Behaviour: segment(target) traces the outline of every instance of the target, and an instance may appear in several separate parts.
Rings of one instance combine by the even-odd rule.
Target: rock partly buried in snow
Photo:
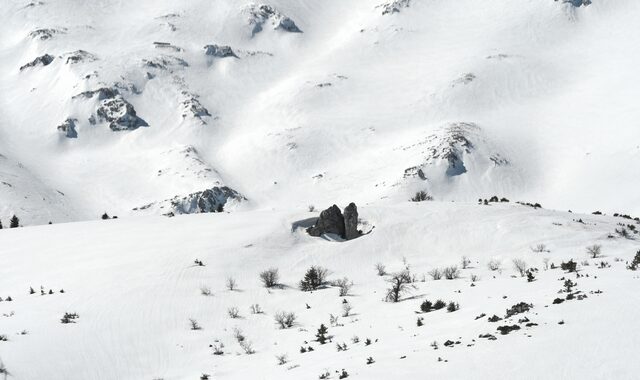
[[[69,118],[67,118],[62,124],[57,127],[57,130],[62,133],[65,137],[70,138],[77,138],[77,132],[75,128],[76,126],[77,119]]]
[[[281,30],[289,32],[298,33],[302,32],[292,19],[282,14],[272,6],[264,4],[251,4],[244,10],[248,15],[248,22],[252,29],[252,36],[253,36],[262,31],[265,24],[270,22],[274,30]]]
[[[182,95],[184,96],[184,100],[181,102],[182,110],[182,117],[185,118],[191,116],[201,121],[202,123],[207,124],[203,118],[212,116],[206,107],[203,106],[198,99],[198,96],[187,91],[182,91]]]
[[[593,2],[590,0],[562,0],[563,3],[567,3],[572,5],[576,7],[585,6],[587,6],[591,4]],[[559,0],[554,0],[557,1]]]
[[[39,29],[36,29],[29,33],[29,37],[30,37],[35,40],[35,39],[40,40],[47,40],[53,38],[54,35],[58,34],[65,33],[65,31],[61,29],[47,28],[43,28]]]
[[[77,50],[77,51],[66,53],[60,57],[65,60],[65,64],[75,64],[83,62],[91,62],[96,60],[97,58],[96,56],[86,51],[82,50]]]
[[[186,196],[177,196],[171,199],[156,203],[152,203],[133,210],[144,210],[152,208],[157,208],[163,210],[163,215],[168,215],[205,213],[220,212],[224,211],[226,204],[231,201],[236,202],[246,201],[245,197],[236,191],[226,186],[216,187],[193,193]]]
[[[234,52],[230,46],[224,46],[213,44],[204,46],[205,54],[209,56],[220,58],[232,57],[239,58]]]
[[[376,6],[377,9],[382,9],[382,15],[392,14],[394,13],[398,13],[404,8],[408,8],[410,5],[410,0],[393,0]]]
[[[343,214],[344,218],[345,232],[345,239],[350,240],[356,238],[360,236],[360,232],[358,230],[358,215],[357,206],[352,202],[345,208]]]
[[[102,120],[108,122],[111,130],[116,131],[134,130],[140,127],[148,126],[147,122],[137,116],[135,109],[132,105],[119,95],[118,95],[113,98],[102,100],[100,105],[96,112],[97,116]]]
[[[181,52],[184,50],[183,49],[170,43],[166,42],[153,42],[154,46],[159,49],[164,49],[171,50],[177,52]]]
[[[95,97],[93,96],[98,95],[98,100],[111,99],[116,97],[119,93],[117,89],[107,87],[103,87],[96,90],[89,91],[85,91],[72,97],[72,99],[83,98],[89,99]]]
[[[144,66],[151,68],[162,70],[167,70],[173,68],[188,67],[189,65],[186,61],[180,58],[174,56],[168,55],[161,55],[157,57],[152,59],[143,59],[142,61]]]
[[[46,66],[53,62],[54,58],[53,56],[48,54],[43,55],[36,58],[32,61],[22,66],[21,66],[19,70],[22,71],[25,69],[32,67],[39,66]]]
[[[312,236],[318,237],[324,234],[329,234],[329,233],[338,235],[344,238],[345,236],[345,221],[342,213],[336,204],[327,209],[322,211],[317,221],[314,226],[307,229],[307,232]]]

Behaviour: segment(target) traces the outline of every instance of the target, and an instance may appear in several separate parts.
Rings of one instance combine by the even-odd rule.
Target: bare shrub
[[[467,269],[471,263],[470,259],[466,256],[462,256],[461,263],[462,269]]]
[[[288,361],[288,357],[286,354],[282,354],[280,355],[276,355],[276,360],[277,358],[278,365],[283,365],[287,363]]]
[[[251,314],[262,314],[263,312],[259,304],[252,304],[250,307]]]
[[[193,330],[200,330],[202,329],[197,320],[196,320],[192,318],[189,319],[190,329]]]
[[[430,275],[433,280],[439,280],[441,279],[443,275],[441,270],[437,268],[435,268],[428,272],[429,277]]]
[[[548,258],[544,258],[543,261],[544,266],[544,270],[548,270],[549,268],[549,263],[550,259]]]
[[[434,198],[425,191],[419,191],[415,193],[415,194],[410,200],[413,202],[432,201],[433,199]]]
[[[224,350],[224,344],[221,342],[217,342],[212,345],[214,355],[223,355],[224,353],[223,348]]]
[[[308,211],[311,212],[315,212],[315,206],[313,205],[309,205],[308,207]]]
[[[501,270],[501,261],[497,259],[493,259],[488,262],[487,267],[492,271],[497,271]]]
[[[287,312],[281,311],[277,313],[276,313],[274,317],[275,320],[280,327],[282,329],[286,329],[291,327],[294,325],[297,318],[294,312]]]
[[[456,279],[460,277],[460,273],[458,267],[456,266],[450,266],[443,269],[443,273],[444,277],[448,280],[451,280]]]
[[[351,304],[349,303],[344,303],[342,304],[343,312],[342,317],[349,317],[352,309],[353,308]]]
[[[476,282],[480,281],[480,277],[476,274],[471,274],[471,280],[472,282]]]
[[[384,276],[387,274],[385,265],[381,263],[377,263],[375,266],[378,276]]]
[[[237,284],[236,280],[232,277],[228,277],[226,280],[226,288],[231,291],[233,291],[237,289]]]
[[[239,346],[242,348],[245,353],[245,354],[250,355],[255,353],[255,351],[253,348],[252,343],[246,340],[241,341],[243,342],[239,342]]]
[[[535,253],[537,253],[550,252],[545,244],[537,244],[537,245],[531,248],[531,250]]]
[[[227,309],[228,316],[233,319],[236,319],[240,317],[240,313],[238,308],[234,306]]]
[[[386,294],[385,300],[389,302],[398,302],[403,295],[416,287],[410,283],[412,282],[410,273],[408,271],[404,271],[399,273],[394,274],[388,281],[391,285]]]
[[[210,296],[211,294],[211,289],[209,287],[205,286],[201,286],[200,289],[202,295],[206,296]]]
[[[586,247],[586,251],[588,255],[592,258],[597,258],[601,256],[602,252],[602,246],[597,244],[596,244]]]
[[[259,277],[262,282],[264,287],[269,288],[275,287],[279,285],[279,272],[277,268],[268,268],[270,269],[264,271],[260,273]]]
[[[527,265],[525,261],[521,259],[513,259],[512,262],[515,270],[519,273],[521,277],[525,277],[527,269]]]
[[[233,331],[234,337],[236,340],[239,343],[245,340],[246,338],[243,333],[238,327],[234,327]]]
[[[349,281],[347,277],[342,278],[344,279],[339,279],[334,282],[334,285],[338,287],[339,289],[339,297],[343,297],[347,296],[351,289],[353,285],[353,282]]]

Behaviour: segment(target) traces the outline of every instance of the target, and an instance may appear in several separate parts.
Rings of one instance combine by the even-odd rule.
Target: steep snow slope
[[[46,206],[46,212],[21,215],[28,224],[93,218],[105,211],[123,216],[138,214],[132,209],[226,185],[248,199],[237,203],[240,208],[276,209],[354,200],[372,203],[404,201],[417,190],[427,190],[439,199],[467,201],[495,194],[536,201],[562,209],[640,212],[637,121],[639,88],[633,79],[640,59],[635,38],[640,5],[633,0],[599,0],[589,4],[542,0],[523,2],[497,1],[298,1],[274,0],[266,4],[243,1],[104,1],[96,2],[7,0],[0,11],[0,153],[26,166],[34,177],[21,200],[1,199],[12,210],[41,208],[37,194],[61,191],[70,207]],[[472,124],[467,147],[450,146],[450,127]],[[190,168],[191,158],[169,153],[193,148],[210,175],[203,177],[200,168]],[[114,91],[109,97],[76,95],[101,87]],[[75,120],[73,137],[57,128],[69,119]],[[32,67],[20,68],[48,53],[54,60],[40,60]],[[448,146],[455,155],[432,155]]]
[[[640,332],[635,327],[640,311],[637,300],[639,274],[624,267],[640,247],[637,241],[609,236],[626,219],[551,211],[512,204],[477,205],[445,202],[428,202],[398,206],[361,207],[362,222],[375,227],[370,234],[344,243],[309,237],[302,229],[291,230],[291,224],[312,214],[262,211],[128,219],[51,225],[0,231],[0,283],[0,331],[9,341],[0,341],[0,358],[15,379],[198,379],[203,372],[215,379],[315,379],[327,370],[335,378],[335,371],[345,369],[355,379],[386,379],[392,376],[452,378],[539,379],[635,379],[640,368],[635,348]],[[310,265],[322,265],[331,270],[330,280],[347,276],[355,283],[348,297],[339,297],[335,286],[308,293],[298,290],[296,285]],[[417,279],[416,288],[397,303],[383,302],[388,276],[379,277],[373,267],[380,261],[390,273],[408,267]],[[434,281],[426,274],[433,269],[459,264],[463,254],[471,260],[460,279]],[[460,310],[451,313],[441,310],[418,314],[420,303],[426,299],[459,302]],[[257,274],[271,266],[280,269],[282,289],[263,289]],[[513,258],[523,258],[530,267],[538,268],[533,283],[518,275],[510,264]],[[299,321],[290,329],[278,329],[273,317],[278,311],[296,312]],[[534,305],[530,311],[493,323],[486,320],[495,314],[504,318],[506,309],[521,302]],[[543,269],[546,257],[556,266],[571,258],[579,262],[579,276],[558,269]],[[568,296],[562,290],[565,278],[576,282],[576,298],[554,305],[551,301]],[[247,356],[234,337],[234,328],[239,328],[256,353]],[[329,315],[341,315],[344,298],[353,306],[352,316],[339,318],[337,327],[329,324]],[[332,343],[318,344],[314,336],[321,323],[329,327]],[[603,257],[588,259],[584,247],[601,243]],[[497,326],[520,325],[521,330],[500,336]],[[224,289],[227,276],[237,279],[238,291]],[[59,323],[65,312],[79,314],[74,323]],[[490,260],[501,261],[503,270],[492,272],[486,267]],[[233,319],[226,314],[229,307],[238,307],[241,318]],[[189,318],[195,318],[203,329],[190,331]],[[278,366],[275,355],[288,354],[288,363]],[[258,303],[265,313],[250,314],[249,306]],[[213,355],[212,345],[224,344],[223,355]],[[531,252],[536,244],[545,244],[548,252]],[[211,287],[211,296],[200,295],[200,287]],[[347,344],[347,351],[337,352],[336,343]],[[313,352],[299,353],[300,346],[315,348]],[[600,262],[608,262],[611,267],[599,269]],[[417,318],[423,318],[423,327],[416,326]],[[461,342],[448,348],[445,341]],[[477,337],[492,334],[496,340]],[[197,257],[205,266],[192,264]],[[479,277],[472,286],[472,274]],[[376,363],[366,364],[370,356]]]

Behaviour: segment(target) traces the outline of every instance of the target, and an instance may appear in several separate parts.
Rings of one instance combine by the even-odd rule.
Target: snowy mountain
[[[630,0],[323,0],[116,1],[4,0],[0,9],[0,223],[0,377],[20,379],[387,379],[393,377],[463,379],[637,379],[637,321],[640,311],[636,298],[640,260],[640,112],[637,80],[640,3]]]
[[[639,212],[638,184],[637,106],[638,88],[632,80],[639,58],[633,33],[640,6],[631,0],[510,2],[444,1],[273,1],[269,3],[188,1],[89,2],[8,0],[0,12],[0,90],[0,154],[30,171],[29,186],[23,187],[2,170],[2,198],[3,219],[17,212],[25,224],[95,219],[105,211],[122,217],[139,215],[134,209],[225,185],[245,198],[232,209],[287,209],[355,200],[373,205],[408,199],[415,191],[424,190],[441,200],[471,201],[497,194],[563,209]]]

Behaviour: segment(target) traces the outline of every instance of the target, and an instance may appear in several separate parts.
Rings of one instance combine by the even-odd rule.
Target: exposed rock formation
[[[21,66],[19,70],[21,71],[27,68],[38,66],[46,66],[50,64],[54,59],[54,57],[48,54],[43,55],[36,58],[32,61],[22,66]]]
[[[345,239],[350,240],[356,238],[360,236],[360,232],[358,230],[358,215],[357,206],[352,201],[344,210]]]
[[[168,55],[161,55],[157,57],[152,59],[143,59],[142,61],[145,66],[151,68],[165,70],[172,68],[187,67],[190,65],[186,61],[180,58]]]
[[[171,199],[157,203],[153,203],[134,209],[141,211],[148,209],[162,209],[164,215],[169,215],[203,213],[222,212],[229,201],[241,202],[247,199],[236,191],[226,186],[220,187],[216,186],[209,189],[193,193],[183,197],[177,196]]]
[[[198,98],[198,95],[190,93],[187,91],[182,91],[182,95],[184,96],[184,100],[181,102],[182,110],[182,117],[185,118],[190,115],[195,118],[200,120],[203,124],[207,123],[202,119],[205,117],[210,117],[212,116],[206,107],[201,104]]]
[[[64,134],[66,138],[77,138],[77,132],[75,129],[75,124],[77,121],[77,119],[67,118],[63,123],[57,127],[57,130]]]
[[[207,56],[211,56],[219,58],[232,57],[239,58],[234,52],[230,46],[224,46],[212,44],[204,46],[205,53]]]
[[[283,30],[289,32],[300,33],[302,32],[292,19],[282,14],[276,9],[270,5],[262,4],[259,5],[253,4],[247,7],[246,11],[248,14],[248,21],[250,26],[252,26],[252,35],[255,35],[263,30],[263,26],[268,22],[270,22],[274,30]]]
[[[336,234],[342,237],[345,237],[345,223],[343,215],[340,209],[334,204],[333,206],[321,212],[319,217],[315,225],[307,229],[307,232],[312,236],[320,237],[323,234],[331,233]]]
[[[47,40],[52,38],[56,34],[65,33],[65,31],[60,29],[46,28],[40,28],[42,29],[37,29],[29,33],[29,37],[30,37],[35,40],[35,39],[40,40]]]
[[[110,99],[106,99],[102,101],[100,106],[97,110],[96,113],[99,118],[108,122],[111,130],[116,131],[133,130],[143,126],[148,126],[147,122],[137,116],[135,109],[132,105],[119,95]]]
[[[65,63],[68,64],[75,64],[86,61],[89,62],[95,61],[97,59],[95,55],[83,50],[78,50],[73,52],[67,53],[61,56],[62,59],[66,58]]]
[[[394,0],[375,6],[382,9],[382,15],[392,14],[400,12],[402,8],[408,8],[410,5],[410,0]]]
[[[111,99],[116,97],[119,93],[117,89],[107,87],[103,87],[96,90],[83,92],[72,97],[72,99],[83,98],[89,99],[95,97],[93,96],[98,95],[98,100]]]

